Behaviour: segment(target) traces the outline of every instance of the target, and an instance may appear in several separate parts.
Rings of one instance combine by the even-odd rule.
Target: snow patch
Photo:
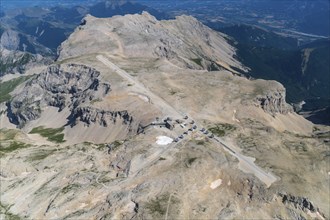
[[[129,95],[139,96],[137,97],[141,99],[144,101],[149,103],[150,102],[150,98],[147,96],[143,94],[133,93],[129,93]]]
[[[159,145],[167,145],[173,142],[173,139],[169,137],[165,136],[158,136],[157,139],[156,143]]]
[[[210,184],[210,188],[212,189],[215,189],[221,185],[222,183],[222,179],[218,179],[214,181]]]

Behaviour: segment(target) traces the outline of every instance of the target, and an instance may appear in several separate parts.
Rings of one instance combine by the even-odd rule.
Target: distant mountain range
[[[198,0],[168,0],[164,1],[160,0],[139,0],[137,1],[159,10],[165,9],[169,14],[173,16],[181,14],[188,14],[194,16],[205,23],[211,22],[218,25],[239,24],[245,24],[261,26],[270,30],[279,31],[283,31],[292,34],[297,34],[301,36],[301,32],[311,35],[315,35],[330,36],[330,4],[328,0],[234,0],[210,0],[206,1]]]
[[[0,19],[1,23],[0,29],[1,35],[5,32],[7,33],[2,36],[9,36],[6,38],[1,38],[1,46],[7,49],[26,51],[32,53],[37,53],[49,56],[55,56],[57,48],[73,31],[75,27],[79,25],[81,20],[87,13],[97,17],[110,17],[114,15],[119,15],[141,13],[147,11],[159,19],[169,18],[166,14],[140,4],[127,1],[104,1],[98,3],[79,6],[76,5],[77,2],[72,2],[73,7],[55,6],[49,7],[33,6],[35,7],[22,8],[18,10],[9,10],[4,13]],[[11,39],[16,38],[16,44],[13,45]],[[63,3],[61,0],[59,4]]]

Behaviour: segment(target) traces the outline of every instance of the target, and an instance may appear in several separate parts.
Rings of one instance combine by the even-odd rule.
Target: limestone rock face
[[[94,123],[97,123],[102,126],[107,127],[109,123],[114,123],[114,124],[119,120],[117,119],[122,119],[122,123],[128,125],[132,124],[133,118],[127,111],[107,111],[95,108],[89,107],[78,107],[73,110],[71,115],[70,117],[73,123],[74,123],[78,120],[90,125]]]
[[[290,112],[293,112],[293,110],[292,106],[286,103],[285,98],[285,89],[281,90],[279,90],[270,92],[265,95],[266,96],[261,96],[259,95],[256,99],[261,108],[266,112],[272,115],[274,115],[278,113],[282,114],[286,114]]]
[[[312,212],[315,212],[316,210],[316,209],[311,201],[310,202],[308,198],[294,196],[289,194],[280,194],[280,195],[282,198],[282,202],[285,204],[293,204],[295,208],[298,208],[304,210],[306,209]]]
[[[19,127],[23,127],[27,121],[34,120],[40,117],[41,112],[45,107],[50,106],[57,107],[59,111],[63,110],[66,106],[72,110],[78,107],[80,104],[85,103],[101,98],[110,91],[110,85],[106,83],[100,83],[98,77],[100,73],[94,69],[83,65],[71,64],[62,66],[60,65],[53,65],[49,67],[35,78],[27,82],[24,88],[7,104],[8,108],[8,114],[10,121]]]
[[[26,71],[35,67],[38,67],[50,64],[52,62],[50,58],[46,58],[38,54],[33,54],[26,52],[10,50],[3,48],[1,49],[0,50],[0,62],[1,66],[0,73],[0,77],[5,75],[8,74],[16,74],[14,73],[24,74]]]
[[[10,50],[17,50],[19,46],[20,40],[17,32],[12,30],[7,30],[1,35],[0,42],[0,48],[4,48]]]

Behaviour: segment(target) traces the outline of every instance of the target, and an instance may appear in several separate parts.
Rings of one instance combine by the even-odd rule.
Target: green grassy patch
[[[191,165],[199,158],[195,157],[189,157],[188,155],[188,159],[187,157],[184,162],[186,167],[187,168],[191,167]]]
[[[98,98],[93,100],[89,103],[93,104],[99,102],[103,101],[101,100],[103,99]]]
[[[256,142],[259,137],[260,139],[260,137],[244,135],[245,134],[239,134],[237,138],[237,143],[240,148],[244,150],[244,152],[251,151],[257,151],[258,146],[257,142]]]
[[[306,143],[302,142],[289,141],[285,141],[284,140],[283,145],[291,151],[294,151],[300,153],[306,152],[308,151],[308,147],[307,147]]]
[[[0,155],[4,155],[3,154],[12,152],[16,150],[26,148],[32,145],[27,144],[17,141],[13,141],[9,143],[1,143],[0,148]]]
[[[12,214],[9,210],[11,206],[9,205],[7,206],[3,204],[0,201],[0,215],[4,215],[4,219],[7,220],[19,220],[21,219],[18,215]]]
[[[222,137],[231,132],[237,129],[236,128],[234,125],[233,125],[225,123],[224,124],[218,123],[220,124],[217,124],[213,127],[209,127],[211,128],[207,129],[215,135],[219,137]]]
[[[46,158],[54,152],[57,150],[55,149],[51,149],[47,150],[43,150],[37,153],[30,156],[29,160],[32,161],[37,161],[42,160]]]
[[[202,67],[203,67],[202,63],[202,59],[200,58],[196,58],[192,59],[189,59],[198,65]]]
[[[196,143],[198,145],[204,145],[205,143],[205,141],[203,140],[197,140]]]
[[[115,150],[119,148],[119,146],[120,146],[124,143],[121,141],[115,140],[117,141],[112,142],[111,144],[112,150]]]
[[[31,144],[27,144],[20,141],[15,140],[16,136],[20,135],[18,130],[10,129],[1,129],[0,132],[0,156],[3,156],[8,153],[14,152],[14,151],[30,147],[32,146]],[[34,155],[29,159],[34,160],[40,160],[45,158],[53,152],[55,151],[54,149],[52,150],[42,150],[35,155]]]
[[[76,184],[70,184],[64,187],[61,191],[64,195],[65,194],[69,192],[78,188],[80,188],[80,185],[75,183]]]
[[[86,211],[85,209],[80,209],[82,210],[78,210],[72,213],[71,213],[68,215],[62,218],[65,219],[80,219],[81,217]],[[108,218],[104,218],[102,219],[106,219]]]
[[[149,210],[151,214],[152,214],[158,217],[166,214],[167,207],[170,195],[168,194],[164,194],[160,196],[159,196],[154,199],[151,200],[145,204],[145,208]],[[178,206],[177,205],[180,201],[176,198],[173,196],[172,195],[170,202],[170,208],[169,213],[172,213],[176,211],[172,209]],[[175,210],[177,211],[179,210]]]
[[[0,141],[3,141],[14,140],[14,139],[16,136],[18,132],[17,130],[11,129],[1,129],[0,132]]]
[[[113,181],[114,179],[108,176],[103,176],[99,178],[98,182],[101,183],[105,184]]]
[[[159,197],[156,197],[156,199],[153,199],[146,204],[146,209],[147,209],[152,213],[157,213],[161,215],[164,215],[166,212],[167,207],[167,203],[169,199],[169,195],[167,194],[163,195]]]
[[[48,140],[52,142],[58,143],[62,143],[66,141],[64,139],[64,135],[65,134],[61,133],[64,129],[64,127],[58,128],[45,128],[42,126],[38,126],[40,127],[33,128],[30,132],[30,134],[39,134],[44,137]]]
[[[192,157],[194,158],[188,158],[187,163],[188,161],[189,166],[190,165],[198,158],[196,157]]]
[[[5,82],[1,82],[0,85],[0,103],[5,102],[11,99],[11,95],[9,93],[13,91],[16,87],[24,82],[30,78],[32,77],[30,76],[22,76]]]
[[[103,151],[107,148],[107,145],[103,143],[102,144],[98,144],[96,145],[98,150]]]
[[[103,143],[101,144],[92,144],[97,147],[95,148],[98,149],[98,150],[103,151],[109,148],[110,147],[112,152],[113,151],[114,151],[118,149],[124,142],[125,141],[115,141],[110,144]]]
[[[171,88],[169,93],[170,95],[174,95],[178,92],[172,89]]]

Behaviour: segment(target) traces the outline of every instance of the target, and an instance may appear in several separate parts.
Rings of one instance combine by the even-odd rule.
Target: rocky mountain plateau
[[[330,219],[330,178],[329,155],[330,127],[314,124],[294,112],[292,106],[286,103],[285,87],[276,81],[246,78],[240,74],[250,69],[236,59],[236,49],[229,44],[227,35],[212,30],[191,16],[180,16],[172,20],[159,20],[146,12],[108,18],[98,18],[88,15],[68,38],[58,49],[58,58],[54,63],[34,66],[34,62],[21,69],[21,75],[8,78],[0,76],[8,98],[0,102],[0,219],[7,219],[300,219]],[[26,77],[22,82],[16,83],[21,76]]]

